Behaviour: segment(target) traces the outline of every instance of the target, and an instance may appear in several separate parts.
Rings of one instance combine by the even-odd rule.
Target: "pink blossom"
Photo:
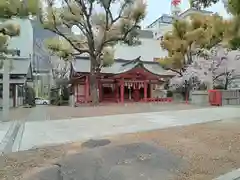
[[[181,87],[184,86],[185,82],[191,83],[192,87],[197,89],[199,85],[202,84],[210,85],[225,84],[226,80],[229,80],[226,82],[230,83],[230,81],[234,79],[237,75],[240,75],[240,51],[231,51],[227,52],[226,49],[221,48],[218,47],[211,50],[212,51],[204,52],[205,56],[200,55],[196,56],[193,57],[193,62],[186,67],[184,73],[183,71],[182,75],[178,75],[174,77],[170,80],[170,87],[175,88]]]

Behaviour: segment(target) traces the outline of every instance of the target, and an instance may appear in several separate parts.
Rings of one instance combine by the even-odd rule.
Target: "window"
[[[162,22],[165,23],[172,23],[172,19],[173,21],[172,17],[168,16],[162,16]]]

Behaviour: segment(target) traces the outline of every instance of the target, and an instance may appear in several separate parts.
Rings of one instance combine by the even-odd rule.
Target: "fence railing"
[[[223,90],[221,91],[222,97],[222,105],[240,105],[240,90]]]

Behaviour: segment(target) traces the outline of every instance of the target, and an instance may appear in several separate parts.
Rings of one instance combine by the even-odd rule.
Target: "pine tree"
[[[221,0],[189,0],[190,5],[192,8],[201,9],[209,7],[214,4],[215,4]]]
[[[43,13],[42,22],[45,28],[57,34],[70,44],[74,51],[79,54],[87,53],[89,56],[91,65],[90,70],[90,92],[93,105],[98,104],[97,85],[97,77],[103,66],[112,65],[114,57],[113,46],[120,41],[125,43],[132,44],[132,39],[136,37],[136,29],[138,29],[141,21],[145,16],[146,4],[141,0],[123,0],[119,1],[113,0],[74,0],[70,1],[64,0],[62,6],[56,9],[54,1],[50,0],[47,0],[48,4],[46,11]],[[71,32],[72,26],[80,32],[80,36]],[[115,7],[119,7],[119,12],[115,14],[113,8]],[[60,52],[62,51],[60,47]]]
[[[9,49],[8,47],[8,43],[11,38],[19,35],[21,30],[19,25],[17,24],[12,23],[11,19],[16,18],[26,18],[30,16],[33,16],[37,14],[40,6],[38,0],[1,0],[0,3],[0,18],[1,22],[0,27],[0,68],[4,67],[3,76],[3,120],[6,121],[8,120],[9,110],[9,69],[12,61],[11,60],[9,64],[9,58],[6,56],[16,55],[20,55],[18,50],[16,49]]]
[[[240,49],[240,1],[236,0],[229,0],[228,3],[228,11],[234,16],[228,20],[226,20],[226,30],[224,36],[224,41],[228,48],[235,50]]]
[[[201,53],[203,49],[209,49],[222,41],[225,29],[224,22],[222,18],[218,16],[214,15],[209,16],[196,14],[191,16],[191,20],[177,20],[173,23],[173,27],[171,32],[166,33],[163,37],[161,44],[162,48],[168,51],[168,56],[159,60],[162,65],[171,70],[181,75],[184,71],[187,65],[192,64],[192,56],[197,53]]]
[[[18,0],[1,0],[0,3],[0,18],[2,22],[0,25],[0,55],[3,60],[3,56],[7,54],[17,55],[19,52],[15,50],[12,50],[8,49],[8,40],[11,38],[20,34],[20,26],[17,24],[12,24],[14,23],[7,21],[9,20],[13,18],[13,17],[24,18],[28,17],[30,15],[36,15],[38,12],[39,4],[38,0],[24,0],[26,1]],[[1,68],[3,64],[3,61],[1,61]]]

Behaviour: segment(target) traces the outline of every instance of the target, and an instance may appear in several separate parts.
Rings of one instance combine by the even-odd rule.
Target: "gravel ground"
[[[186,167],[180,170],[178,175],[173,179],[178,180],[210,180],[213,178],[226,173],[234,169],[240,168],[240,121],[236,119],[203,124],[199,124],[185,127],[179,127],[171,128],[155,131],[141,133],[127,134],[122,136],[106,137],[112,141],[108,146],[136,143],[152,143],[156,146],[163,147],[167,149],[175,155],[181,158],[188,163]],[[15,179],[21,179],[23,174],[28,176],[42,169],[47,167],[51,164],[64,157],[86,150],[86,147],[82,147],[80,142],[77,143],[67,144],[61,146],[41,148],[41,149],[30,150],[16,153],[13,153],[0,157],[0,179],[9,180],[10,174],[14,176]]]
[[[44,120],[55,120],[62,119],[77,118],[86,117],[101,116],[119,114],[128,114],[135,113],[150,112],[169,111],[190,109],[194,109],[203,108],[207,106],[198,106],[189,104],[181,103],[177,103],[171,102],[173,103],[130,103],[122,104],[112,103],[108,104],[100,105],[96,107],[88,106],[73,107],[67,106],[48,106],[40,105],[34,108],[24,108],[22,107],[18,108],[14,108],[10,110],[9,119],[12,120],[16,120],[25,119],[29,121]],[[2,116],[2,112],[0,109],[0,121]]]
[[[59,119],[77,118],[84,117],[103,116],[107,115],[124,114],[141,113],[146,112],[150,112],[171,111],[180,110],[191,109],[195,109],[204,108],[204,106],[197,106],[189,104],[181,103],[177,103],[171,102],[173,103],[131,103],[123,104],[119,103],[119,104],[115,103],[102,105],[95,107],[87,106],[75,107],[77,108],[66,106],[52,106],[44,107],[43,110],[45,110],[48,116],[48,118],[52,120]]]

